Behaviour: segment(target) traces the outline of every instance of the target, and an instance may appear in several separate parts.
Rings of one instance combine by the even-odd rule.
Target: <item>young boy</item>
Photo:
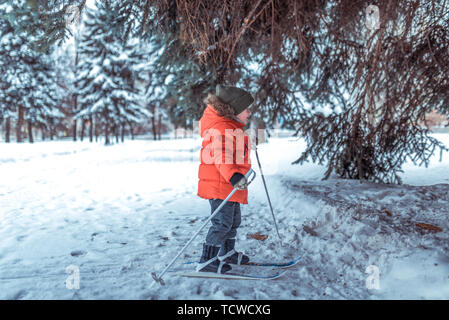
[[[250,158],[250,143],[248,135],[244,133],[243,129],[251,113],[249,108],[255,99],[249,93],[242,89],[235,87],[217,85],[215,95],[209,94],[205,101],[207,106],[200,121],[200,133],[203,140],[201,152],[201,163],[199,167],[199,173],[198,196],[209,200],[212,214],[234,188],[238,189],[212,220],[212,224],[206,237],[200,262],[196,271],[224,273],[232,269],[229,264],[247,264],[249,260],[248,256],[234,250],[236,233],[241,221],[240,204],[247,204],[247,181],[244,175],[251,169]]]

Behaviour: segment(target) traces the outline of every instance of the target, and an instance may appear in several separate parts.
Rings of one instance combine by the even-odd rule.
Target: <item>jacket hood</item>
[[[200,120],[199,125],[200,136],[203,136],[205,131],[216,126],[217,124],[222,123],[223,126],[230,126],[235,127],[242,128],[246,125],[237,119],[230,119],[223,117],[219,116],[216,110],[212,106],[208,105],[204,111],[203,115]]]

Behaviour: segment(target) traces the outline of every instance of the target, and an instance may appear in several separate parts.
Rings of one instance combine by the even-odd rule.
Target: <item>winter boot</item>
[[[222,246],[220,251],[218,255],[218,259],[223,262],[225,262],[231,264],[243,265],[249,263],[249,257],[240,252],[235,251],[234,246],[235,248],[235,239],[227,239],[223,245]]]
[[[205,272],[224,273],[232,269],[231,266],[226,263],[219,260],[217,256],[220,249],[220,247],[212,246],[203,244],[203,250],[199,265],[197,266],[196,271]]]

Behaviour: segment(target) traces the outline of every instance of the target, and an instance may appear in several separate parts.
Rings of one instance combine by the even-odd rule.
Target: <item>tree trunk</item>
[[[109,132],[109,123],[108,119],[106,119],[105,126],[105,145],[110,145]]]
[[[76,50],[75,59],[75,67],[77,67],[79,62],[79,58],[78,41],[77,42],[78,38],[76,34],[74,35],[75,47],[75,52]],[[74,119],[73,128],[73,141],[77,141],[77,121],[78,120]],[[74,109],[73,107],[74,114],[76,114],[78,107],[78,97],[75,93],[74,98]],[[75,90],[77,86],[75,81]]]
[[[18,118],[16,126],[16,138],[18,143],[22,142],[22,127],[24,120],[24,109],[22,106],[18,106]]]
[[[28,135],[29,141],[30,143],[34,143],[32,128],[32,124],[31,120],[28,120]]]
[[[42,127],[41,130],[42,140],[45,141],[46,137],[46,131],[44,127]]]
[[[156,126],[155,122],[155,118],[153,115],[151,119],[152,121],[152,128],[153,136],[153,140],[156,140],[157,139]]]
[[[152,126],[153,140],[156,140],[157,138],[156,122],[155,117],[155,113],[156,109],[154,105],[150,105],[151,118]]]
[[[161,126],[162,114],[159,114],[158,119],[158,127],[157,125],[158,130],[157,135],[158,133],[158,140],[161,140]]]
[[[98,139],[100,127],[100,123],[97,116],[95,116],[95,124],[94,131],[95,137],[95,141],[98,142]]]
[[[124,143],[125,129],[125,124],[122,124],[121,129],[121,142]]]
[[[73,121],[73,141],[77,141],[77,121],[75,118]]]
[[[54,131],[54,127],[53,120],[50,120],[50,140],[52,140],[53,142],[55,133]]]
[[[93,118],[91,115],[89,118],[90,125],[89,126],[89,140],[92,144],[93,140]]]
[[[134,134],[133,127],[132,123],[129,123],[131,138],[133,141],[134,139]]]
[[[10,143],[10,128],[11,130],[10,118],[6,118],[5,129],[5,141],[6,143]]]
[[[83,118],[82,120],[81,131],[80,140],[83,141],[85,132],[85,122],[86,122]]]
[[[119,125],[115,124],[114,127],[114,133],[116,137],[116,143],[119,143]]]

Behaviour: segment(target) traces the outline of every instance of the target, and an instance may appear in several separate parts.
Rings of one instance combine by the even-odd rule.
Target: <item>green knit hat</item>
[[[236,116],[242,112],[247,108],[253,103],[254,99],[251,94],[244,90],[236,87],[230,86],[216,85],[216,95],[219,99],[225,103],[230,105],[234,109]]]

